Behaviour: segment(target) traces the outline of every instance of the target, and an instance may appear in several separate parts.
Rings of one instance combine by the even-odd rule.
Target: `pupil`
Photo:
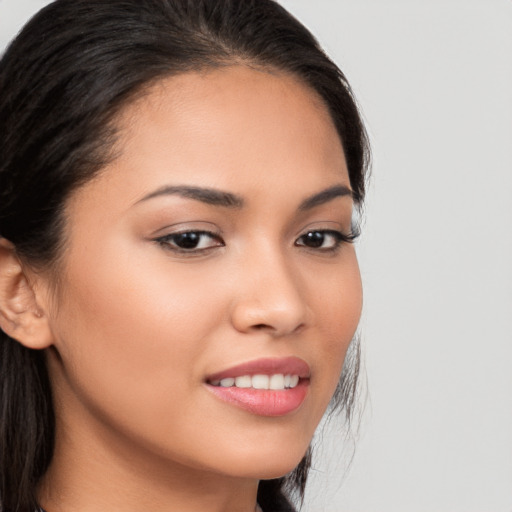
[[[198,244],[200,239],[200,235],[196,233],[184,233],[176,236],[175,242],[177,246],[181,248],[188,249],[192,249],[196,248]]]
[[[305,241],[306,245],[310,247],[317,248],[322,246],[324,242],[324,234],[320,232],[310,232],[305,235]]]

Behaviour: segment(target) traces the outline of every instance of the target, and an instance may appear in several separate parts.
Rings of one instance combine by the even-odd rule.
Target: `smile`
[[[247,375],[236,377],[230,377],[219,380],[210,381],[211,386],[218,386],[227,388],[231,387],[244,388],[249,388],[263,390],[282,390],[295,388],[299,382],[299,375],[292,375],[275,374],[271,375]]]
[[[262,359],[242,364],[206,378],[207,389],[224,402],[254,414],[262,416],[283,416],[293,412],[301,406],[307,396],[310,382],[310,369],[306,362],[295,357],[276,359]]]

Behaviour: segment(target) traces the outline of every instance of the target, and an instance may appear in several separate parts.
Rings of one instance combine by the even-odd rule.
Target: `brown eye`
[[[205,235],[199,233],[193,232],[188,233],[184,233],[180,234],[174,236],[173,241],[176,246],[183,249],[197,249]]]
[[[316,231],[314,232],[310,232],[303,236],[303,243],[307,246],[313,248],[318,248],[323,246],[326,236],[323,232]]]
[[[188,231],[186,232],[174,233],[158,238],[157,241],[161,244],[172,250],[183,251],[187,252],[200,251],[224,245],[219,236],[213,233],[202,231]]]
[[[331,230],[312,230],[303,235],[296,241],[296,245],[313,249],[326,250],[333,250],[339,247],[346,237],[342,233]]]

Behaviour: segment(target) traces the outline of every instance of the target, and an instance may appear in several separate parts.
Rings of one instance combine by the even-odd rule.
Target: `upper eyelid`
[[[195,233],[208,235],[213,236],[220,236],[219,232],[215,231],[215,230],[196,228],[182,228],[184,229],[179,229],[172,231],[170,231],[161,235],[162,237],[169,236],[178,235],[188,233]]]
[[[172,237],[187,233],[197,233],[202,234],[218,240],[225,244],[224,239],[225,235],[222,230],[218,228],[218,226],[207,221],[197,221],[190,224],[186,222],[173,224],[161,229],[151,238],[156,241],[163,241],[166,239],[172,239]],[[360,236],[360,227],[358,222],[353,219],[349,229],[344,228],[340,222],[330,220],[328,221],[319,221],[311,223],[304,227],[294,235],[294,243],[308,233],[315,231],[320,232],[331,233],[339,236],[341,241],[345,241],[352,242]]]
[[[294,238],[298,239],[313,231],[337,234],[347,237],[356,237],[360,236],[360,231],[358,225],[351,225],[349,232],[341,228],[325,227],[317,227],[309,226],[296,234]],[[216,230],[197,228],[193,228],[183,227],[185,228],[167,232],[160,235],[156,235],[154,239],[168,238],[182,234],[189,233],[197,233],[207,235],[213,238],[221,238],[224,236],[220,231]]]
[[[182,222],[166,225],[155,230],[148,236],[153,239],[154,239],[177,234],[192,232],[203,232],[209,234],[221,236],[223,231],[214,223],[206,221],[193,221],[191,222]]]
[[[330,220],[326,221],[318,221],[310,223],[297,232],[296,233],[297,238],[306,234],[313,231],[328,232],[339,233],[344,236],[350,236],[354,234],[360,235],[359,234],[358,224],[352,221],[351,222],[348,228],[344,226],[342,222]]]
[[[222,236],[218,233],[213,231],[201,229],[182,229],[184,230],[179,230],[160,235],[154,239],[159,240],[170,238],[181,235],[189,233],[194,233],[211,237],[213,239],[217,239],[222,240]]]
[[[180,257],[198,257],[206,254],[212,250],[226,246],[224,240],[219,236],[212,232],[201,230],[190,230],[184,230],[173,232],[154,238],[153,241],[154,242],[166,250]],[[192,248],[187,249],[179,246],[172,238],[187,233],[196,233],[208,236],[214,243],[206,247]]]
[[[297,237],[296,241],[301,239],[309,233],[318,232],[326,234],[337,237],[339,240],[339,242],[351,242],[355,240],[359,236],[359,232],[353,232],[352,230],[348,233],[341,230],[331,229],[309,229],[305,231],[298,237]]]

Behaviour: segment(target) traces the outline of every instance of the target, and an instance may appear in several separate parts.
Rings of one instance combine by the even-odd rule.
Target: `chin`
[[[236,477],[258,480],[269,480],[283,477],[290,473],[295,469],[302,459],[301,457],[296,463],[284,464],[275,464],[271,462],[261,466],[262,467],[244,468],[235,474]]]
[[[259,450],[257,454],[252,455],[247,454],[242,458],[240,458],[238,464],[232,464],[230,468],[230,473],[243,478],[248,478],[262,480],[281,478],[294,470],[304,457],[308,447],[307,446],[299,452],[291,448],[288,450],[269,450],[268,448],[264,450]]]
[[[302,457],[296,464],[287,466],[281,465],[277,467],[266,467],[262,475],[261,473],[258,478],[260,480],[267,480],[280,478],[285,476],[293,471],[298,465],[302,459]]]

